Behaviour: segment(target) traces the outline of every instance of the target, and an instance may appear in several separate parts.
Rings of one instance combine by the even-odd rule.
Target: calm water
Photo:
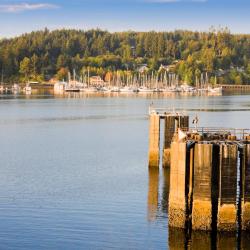
[[[55,97],[51,95],[39,95],[28,97],[0,96],[0,145],[1,151],[0,180],[0,249],[185,249],[186,240],[183,232],[168,230],[167,205],[169,178],[169,172],[148,172],[147,163],[148,137],[148,106],[153,101],[155,105],[186,110],[192,116],[198,114],[200,118],[200,126],[222,126],[244,128],[250,127],[250,96],[197,97],[187,96],[115,96],[111,97],[95,96],[83,96],[71,95]],[[192,234],[190,245],[192,249],[210,249],[211,241],[209,234]],[[219,235],[217,245],[219,249],[237,249],[236,236]],[[250,247],[249,234],[242,237],[241,246]]]

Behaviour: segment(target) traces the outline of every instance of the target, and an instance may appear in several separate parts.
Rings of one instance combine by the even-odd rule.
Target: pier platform
[[[161,154],[162,156],[162,165],[166,168],[170,168],[169,209],[169,226],[184,229],[190,227],[194,230],[210,231],[215,230],[223,232],[228,231],[232,232],[237,230],[250,231],[250,129],[222,128],[207,128],[189,127],[189,116],[184,113],[170,112],[159,109],[153,109],[151,106],[150,110],[149,168],[159,168]],[[163,144],[162,155],[160,152],[160,135],[163,134]],[[160,120],[164,120],[164,133],[160,133]]]

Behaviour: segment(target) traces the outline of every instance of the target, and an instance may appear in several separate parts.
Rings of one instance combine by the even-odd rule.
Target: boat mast
[[[87,85],[89,86],[87,86],[89,89],[90,81],[90,77],[89,66],[88,69],[87,76],[88,80],[87,78]]]
[[[3,69],[2,67],[1,74],[1,85],[3,85]]]

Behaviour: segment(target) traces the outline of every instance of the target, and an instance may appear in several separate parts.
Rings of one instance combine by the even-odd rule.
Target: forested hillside
[[[127,32],[111,33],[106,31],[98,30],[81,31],[79,30],[59,30],[51,31],[46,30],[34,32],[10,39],[4,39],[0,40],[0,67],[5,82],[24,81],[30,80],[43,81],[48,80],[53,77],[61,79],[66,77],[68,71],[72,72],[74,68],[78,76],[89,68],[92,75],[101,75],[102,77],[109,71],[123,70],[125,72],[135,72],[142,65],[147,64],[148,71],[158,71],[160,65],[175,65],[170,69],[179,75],[179,79],[194,85],[196,77],[200,77],[201,74],[207,72],[212,83],[216,74],[218,83],[241,84],[250,84],[250,35],[232,35],[227,29],[219,30],[215,30],[205,33],[186,31],[162,32]]]

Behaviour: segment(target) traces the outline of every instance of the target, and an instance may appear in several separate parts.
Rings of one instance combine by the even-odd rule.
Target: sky
[[[197,31],[208,31],[210,27],[228,27],[232,33],[250,33],[250,0],[60,0],[0,0],[0,37],[12,37],[31,31],[44,29],[46,27],[51,30],[58,29],[67,28],[87,30],[93,28],[99,28],[113,32],[130,30],[139,31],[147,31],[151,30],[162,31],[172,31],[178,29],[183,29]]]

